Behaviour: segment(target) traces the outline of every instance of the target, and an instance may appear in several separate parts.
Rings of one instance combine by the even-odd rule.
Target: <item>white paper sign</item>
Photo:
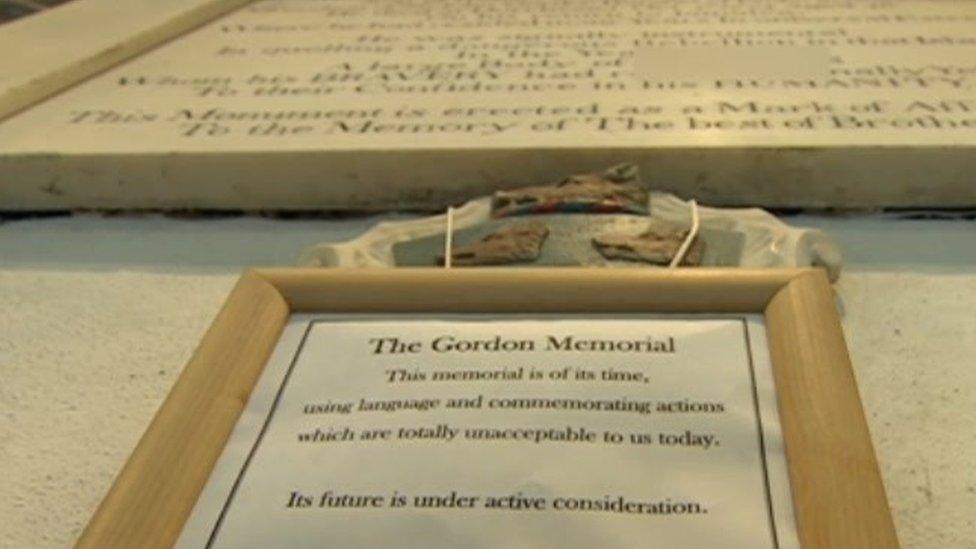
[[[761,319],[740,317],[500,318],[461,316],[437,319],[296,317],[290,322],[181,537],[180,547],[604,547],[664,547],[787,548],[797,544],[769,361]]]

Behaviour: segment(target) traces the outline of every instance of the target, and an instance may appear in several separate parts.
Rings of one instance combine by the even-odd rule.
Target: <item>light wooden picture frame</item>
[[[893,548],[899,546],[835,306],[833,293],[825,273],[816,269],[751,270],[729,269],[405,269],[367,270],[289,269],[251,269],[240,280],[81,536],[77,547],[171,547],[178,537],[292,312],[353,313],[759,313],[764,314],[799,538],[804,548]]]

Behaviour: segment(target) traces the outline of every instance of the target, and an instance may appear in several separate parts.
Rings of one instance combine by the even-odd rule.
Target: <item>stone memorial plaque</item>
[[[93,207],[317,208],[370,210],[438,207],[501,188],[518,187],[621,162],[639,163],[650,187],[718,205],[751,204],[779,207],[973,206],[976,198],[966,173],[976,168],[976,5],[966,1],[822,0],[800,4],[786,0],[725,3],[618,0],[597,3],[568,0],[554,2],[434,0],[405,3],[391,0],[264,0],[240,9],[0,123],[0,204],[6,209]]]

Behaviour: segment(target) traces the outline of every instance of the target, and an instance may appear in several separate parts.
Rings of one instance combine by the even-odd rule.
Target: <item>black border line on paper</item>
[[[758,446],[763,479],[763,484],[773,549],[780,549],[771,494],[765,439],[759,402],[752,348],[747,318],[723,316],[721,317],[696,317],[687,320],[739,320],[742,326],[751,386],[751,392],[758,436]],[[318,320],[312,319],[308,324],[279,387],[265,420],[254,444],[249,452],[221,510],[205,546],[206,549],[211,549],[216,540],[221,527],[248,468],[269,428],[272,419],[277,409],[284,391],[304,348],[313,327],[318,323],[334,322],[334,320]]]
[[[227,499],[222,508],[217,520],[205,546],[208,549],[212,548],[232,501],[254,456],[262,441],[281,399],[282,395],[307,341],[309,335],[316,321],[312,320],[307,326],[276,394],[269,411],[256,440],[247,457],[231,489]]]
[[[769,478],[764,430],[759,402],[752,348],[747,319],[743,317],[738,317],[742,324],[751,384],[753,402],[757,426],[759,453],[763,476],[763,481],[771,534],[774,549],[780,549],[774,511],[772,503],[771,490]]]

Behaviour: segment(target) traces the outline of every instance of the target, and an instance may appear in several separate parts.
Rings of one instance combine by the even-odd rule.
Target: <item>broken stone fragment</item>
[[[637,166],[630,164],[619,164],[600,173],[574,175],[552,185],[532,186],[497,192],[493,195],[492,216],[497,218],[521,215],[533,215],[553,213],[628,213],[648,215],[649,192],[640,184]]]
[[[451,253],[452,265],[460,267],[467,266],[498,265],[514,263],[535,261],[540,256],[542,244],[548,236],[549,231],[545,224],[538,222],[528,222],[508,225],[486,236],[479,241],[469,245],[454,248]],[[438,264],[443,265],[445,257],[441,255],[437,259]]]
[[[622,260],[649,263],[659,265],[668,265],[675,256],[688,234],[690,229],[682,229],[659,222],[652,222],[649,228],[639,235],[619,234],[608,234],[595,237],[592,242],[594,246],[603,257],[610,260]],[[682,265],[695,266],[700,265],[703,258],[705,245],[699,234],[693,241],[681,263]]]

